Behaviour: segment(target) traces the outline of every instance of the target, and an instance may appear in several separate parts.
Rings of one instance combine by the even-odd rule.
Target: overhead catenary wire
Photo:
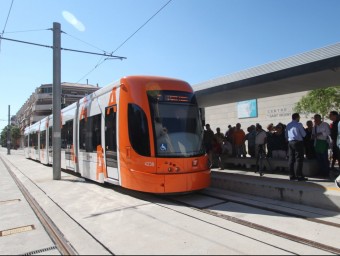
[[[120,59],[122,60],[127,58],[125,57],[117,56],[112,54],[112,53],[109,54],[105,52],[103,53],[98,53],[85,51],[72,49],[65,48],[61,48],[61,50],[70,51],[74,52],[90,54],[94,55],[98,55],[108,57],[107,59],[112,59],[112,58],[116,59]]]
[[[63,31],[62,33],[72,38],[85,44],[92,47],[105,53],[106,53],[106,51],[102,49],[101,49],[98,47],[94,45],[84,41],[85,40],[82,40],[72,35],[70,35],[70,34]]]
[[[77,50],[65,48],[61,48],[61,50],[70,51],[81,53],[96,55],[98,55],[106,57],[104,60],[104,61],[108,59],[118,59],[122,60],[127,58],[125,57],[113,55],[113,53],[107,53],[106,51],[102,50],[100,50],[104,53],[96,53],[87,51]],[[46,45],[35,43],[20,40],[8,38],[3,37],[1,33],[0,35],[0,43],[2,39],[20,43],[22,43],[37,46],[48,48],[52,48],[53,50],[53,46]],[[54,30],[52,29],[42,29],[45,30]],[[94,47],[98,49],[100,49],[99,48],[92,45]],[[68,36],[68,34],[62,31],[62,33],[67,34]],[[91,44],[85,43],[87,44],[89,45]],[[83,40],[84,44],[85,42]],[[36,31],[38,30],[33,30]],[[80,41],[82,41],[81,39]]]
[[[12,8],[14,1],[15,0],[12,0],[8,14],[6,20],[3,31],[2,30],[2,35],[4,33],[8,22],[9,18]]]
[[[114,53],[119,49],[128,41],[137,33],[148,23],[160,12],[173,0],[170,0],[165,4],[153,15],[144,23],[131,35],[121,44],[111,53]]]
[[[49,30],[51,29],[48,28],[46,29],[33,29],[27,30],[13,31],[9,31],[2,33],[4,34],[8,34],[21,33],[36,32],[44,31]]]
[[[1,36],[4,34],[6,29],[9,18],[12,8],[14,1],[15,0],[12,0],[11,3],[7,17],[5,23],[2,33],[0,35]],[[0,39],[0,53],[1,51],[1,37]]]
[[[145,26],[159,13],[167,6],[169,5],[172,0],[170,0],[167,2],[155,13],[145,22],[122,43],[113,51],[110,53],[112,54],[116,52],[118,50],[125,44],[137,33]],[[103,59],[103,57],[100,58],[100,59],[94,67],[76,82],[77,83],[78,83],[90,74],[97,68],[105,62],[108,58]]]
[[[75,52],[82,53],[90,54],[95,55],[105,56],[105,57],[117,59],[126,59],[126,57],[116,56],[111,53],[110,54],[104,53],[98,53],[86,51],[70,49],[68,48],[59,48],[62,50]],[[46,45],[30,42],[19,40],[15,39],[7,38],[0,36],[0,41],[1,39],[6,40],[21,43],[37,46],[48,48],[52,48],[53,50],[53,46]]]
[[[0,35],[0,40],[6,40],[10,41],[15,42],[26,44],[37,46],[48,48],[53,48],[53,46],[50,46],[36,43],[24,41],[15,39],[7,38]]]
[[[87,44],[100,50],[104,52],[102,53],[95,53],[86,51],[76,50],[65,48],[61,48],[61,50],[78,52],[81,53],[91,54],[98,55],[102,56],[94,68],[87,73],[80,79],[79,79],[77,83],[87,76],[91,73],[103,63],[107,60],[112,59],[118,59],[122,60],[127,58],[125,57],[118,56],[112,55],[118,50],[125,44],[136,34],[145,26],[159,13],[168,5],[169,5],[172,0],[169,0],[155,13],[124,41],[113,51],[111,53],[105,52],[107,51],[102,50],[95,46],[85,42],[70,35],[64,32],[63,33],[72,37]],[[29,42],[8,38],[3,37],[3,33],[5,32],[5,27],[3,31],[3,32],[0,36],[0,52],[1,50],[1,40],[7,40],[15,42],[28,44],[47,48],[54,48],[51,46]],[[53,29],[42,29],[40,30],[29,30],[21,31],[7,32],[10,33],[30,32],[34,31],[51,30]],[[14,0],[12,0],[11,8],[9,9],[11,10]],[[10,12],[10,10],[8,16],[6,22],[6,25]]]
[[[85,44],[97,49],[105,53],[107,52],[94,45],[84,41],[85,40],[82,40],[74,36],[69,34],[70,33],[63,32],[64,34],[68,36]],[[89,75],[91,73],[97,68],[97,66],[101,64],[100,60],[95,67],[88,72],[81,78],[75,83],[78,83],[83,79]],[[106,61],[108,59],[112,59],[108,57],[109,58],[105,58],[102,62]],[[102,60],[102,58],[99,59]]]

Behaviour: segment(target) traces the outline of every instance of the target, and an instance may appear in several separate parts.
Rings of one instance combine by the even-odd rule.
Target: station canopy
[[[340,42],[332,45],[293,56],[252,68],[197,84],[193,86],[200,107],[207,107],[247,100],[274,96],[335,86],[340,86]]]

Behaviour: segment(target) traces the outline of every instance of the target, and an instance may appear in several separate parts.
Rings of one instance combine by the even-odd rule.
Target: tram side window
[[[81,151],[85,151],[86,147],[86,123],[87,123],[85,119],[85,118],[81,120],[80,119],[79,126],[79,147]]]
[[[116,136],[117,131],[116,122],[116,114],[115,112],[111,110],[108,115],[105,116],[105,125],[106,123],[105,130],[105,142],[106,150],[111,151],[117,152],[117,141]]]
[[[52,134],[53,132],[52,127],[49,127],[49,147],[52,147]]]
[[[91,136],[92,147],[92,151],[89,152],[96,152],[97,150],[97,146],[100,145],[101,145],[101,114],[99,114],[97,115],[92,117],[92,123],[91,130],[89,133],[92,137]]]
[[[66,140],[67,144],[68,145],[72,145],[73,143],[73,120],[69,121],[65,123],[68,125],[68,132]]]
[[[80,149],[81,151],[92,152],[96,152],[97,150],[97,146],[102,144],[101,143],[101,114],[97,114],[99,115],[92,116],[87,118],[87,122],[86,119],[84,119],[80,120],[79,129],[79,135]]]
[[[64,149],[66,149],[68,145],[69,146],[73,144],[73,120],[69,120],[71,121],[67,121],[63,126],[61,130],[61,148]]]
[[[139,154],[143,156],[151,156],[150,149],[150,139],[148,126],[146,114],[144,112],[140,107],[134,104],[129,104],[128,107],[128,121],[129,137],[131,145],[135,151]]]
[[[33,149],[38,149],[38,134],[35,132],[33,132],[30,137],[31,139],[31,144],[30,142],[31,147],[35,148]]]
[[[40,149],[42,149],[46,148],[46,131],[41,131],[40,134]]]
[[[28,142],[29,138],[27,134],[25,137],[24,144],[24,145],[27,149],[28,145]]]

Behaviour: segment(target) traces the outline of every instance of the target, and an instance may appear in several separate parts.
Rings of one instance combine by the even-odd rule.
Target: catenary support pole
[[[53,180],[61,180],[61,27],[60,23],[53,22],[53,27],[53,133],[52,141],[53,149]]]

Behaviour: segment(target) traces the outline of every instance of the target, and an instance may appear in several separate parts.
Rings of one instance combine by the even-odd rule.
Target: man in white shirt
[[[315,141],[315,149],[317,160],[319,164],[319,170],[321,175],[325,177],[329,177],[329,169],[328,148],[329,148],[328,141],[328,136],[329,138],[331,132],[329,124],[321,120],[321,116],[319,114],[315,114],[314,117],[314,125],[312,133],[312,137]]]

